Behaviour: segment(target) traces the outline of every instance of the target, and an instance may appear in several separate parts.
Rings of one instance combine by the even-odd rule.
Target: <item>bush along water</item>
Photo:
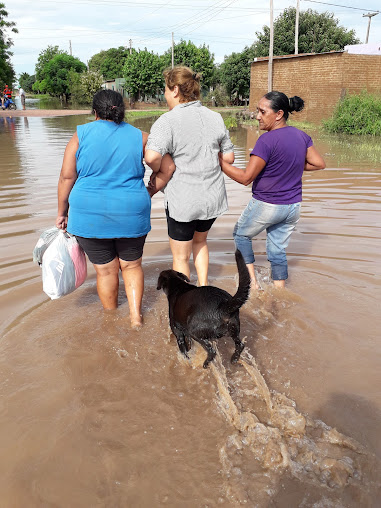
[[[323,122],[324,127],[328,132],[352,134],[366,134],[376,136],[381,136],[381,96],[364,92],[358,95],[349,95],[339,102],[331,119]]]

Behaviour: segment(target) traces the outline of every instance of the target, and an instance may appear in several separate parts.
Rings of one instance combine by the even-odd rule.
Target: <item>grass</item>
[[[379,136],[381,135],[381,96],[369,93],[365,91],[360,94],[349,95],[339,102],[331,119],[323,122],[324,129],[329,132],[334,133],[338,133]]]
[[[141,118],[154,117],[158,117],[160,116],[168,110],[164,109],[157,110],[153,109],[151,110],[143,110],[131,111],[127,110],[125,116],[126,120],[133,120]]]

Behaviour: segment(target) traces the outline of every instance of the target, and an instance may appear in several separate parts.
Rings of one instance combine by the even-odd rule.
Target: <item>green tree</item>
[[[37,62],[35,66],[35,71],[36,81],[32,86],[34,92],[47,93],[47,83],[46,79],[47,75],[45,70],[45,66],[57,55],[67,54],[67,52],[60,50],[58,46],[53,46],[49,45],[46,49],[41,51],[38,58]]]
[[[70,92],[71,94],[71,98],[75,100],[80,103],[87,104],[91,104],[94,95],[97,91],[101,89],[103,81],[103,76],[99,72],[95,71],[87,71],[80,74],[74,71],[75,70],[70,70],[68,74]]]
[[[123,76],[123,68],[129,55],[129,50],[122,46],[116,48],[111,48],[105,51],[101,51],[101,52],[93,56],[89,61],[89,70],[98,72],[103,75],[104,79],[112,79],[119,78]]]
[[[15,73],[11,61],[12,52],[10,50],[13,44],[13,40],[9,37],[8,32],[18,33],[15,23],[7,20],[8,12],[6,11],[4,3],[0,3],[0,86],[2,89],[6,83],[11,87],[15,77]]]
[[[190,41],[181,40],[180,42],[174,46],[174,65],[184,65],[189,67],[194,71],[199,73],[202,75],[201,86],[205,89],[212,85],[215,71],[214,56],[205,44],[199,47]],[[172,50],[170,47],[162,56],[163,68],[171,66]]]
[[[299,13],[299,28],[298,53],[320,53],[343,49],[345,45],[359,43],[359,39],[356,38],[354,30],[348,30],[338,25],[339,20],[334,18],[333,13],[326,12],[320,13],[311,9]],[[292,7],[286,9],[274,20],[274,55],[294,54],[295,50],[295,29],[296,9]],[[268,26],[264,26],[262,32],[256,32],[257,40],[253,46],[255,56],[269,56],[270,29]]]
[[[155,96],[159,89],[162,89],[164,82],[162,74],[162,64],[161,59],[158,55],[146,50],[132,50],[132,54],[128,57],[124,66],[123,73],[125,80],[125,90],[136,99],[143,99],[150,96]]]
[[[41,51],[38,58],[37,62],[35,66],[35,73],[37,81],[42,81],[46,76],[44,69],[45,65],[57,55],[67,54],[67,52],[59,49],[59,46],[53,46],[49,45],[46,49]]]
[[[220,76],[221,82],[225,87],[231,101],[235,101],[239,100],[239,97],[246,98],[249,96],[250,88],[250,61],[252,61],[254,57],[254,52],[253,47],[245,47],[243,51],[239,53],[233,53],[229,56],[225,56],[224,62],[220,65]]]
[[[26,92],[31,92],[33,89],[33,84],[34,84],[36,80],[35,75],[30,75],[26,72],[22,73],[21,73],[18,80],[20,85]]]
[[[69,71],[74,71],[78,73],[83,73],[86,69],[86,65],[78,59],[65,53],[66,54],[58,54],[46,63],[43,70],[45,75],[43,82],[44,90],[50,94],[56,96],[64,96],[66,99],[70,94]]]

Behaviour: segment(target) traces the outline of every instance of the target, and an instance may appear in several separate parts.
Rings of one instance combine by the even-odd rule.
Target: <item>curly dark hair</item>
[[[104,90],[100,90],[96,92],[93,98],[93,102],[92,106],[94,114],[95,112],[99,118],[103,120],[113,120],[116,124],[120,124],[124,120],[125,112],[125,106],[122,95],[118,92],[111,90],[106,89]]]
[[[291,113],[294,111],[301,111],[304,107],[304,101],[300,97],[296,96],[289,98],[283,93],[278,91],[271,91],[263,96],[270,102],[271,108],[274,112],[278,112],[281,109],[284,113],[284,119],[287,120],[290,112]]]

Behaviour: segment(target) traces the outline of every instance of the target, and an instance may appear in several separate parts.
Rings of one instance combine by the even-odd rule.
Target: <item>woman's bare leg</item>
[[[173,258],[173,270],[180,272],[190,278],[190,270],[189,261],[192,250],[192,246],[193,240],[187,241],[180,241],[174,240],[170,238],[169,241],[172,254]]]
[[[144,287],[144,273],[141,265],[142,261],[142,257],[134,261],[127,261],[119,260],[125,287],[126,294],[129,306],[131,326],[134,327],[140,327],[142,324],[142,302]]]
[[[199,232],[195,231],[194,235],[192,247],[193,253],[193,258],[198,278],[198,286],[204,286],[208,285],[208,276],[209,256],[209,252],[207,242],[208,231],[204,232]]]
[[[119,261],[117,257],[114,260],[108,263],[99,265],[100,264],[93,264],[97,275],[97,288],[98,294],[104,309],[109,310],[116,309],[118,305],[119,272]]]
[[[253,263],[249,263],[251,264],[246,264],[247,268],[248,268],[249,274],[251,278],[251,288],[253,289],[257,289],[257,290],[261,289],[256,279],[254,265]]]

